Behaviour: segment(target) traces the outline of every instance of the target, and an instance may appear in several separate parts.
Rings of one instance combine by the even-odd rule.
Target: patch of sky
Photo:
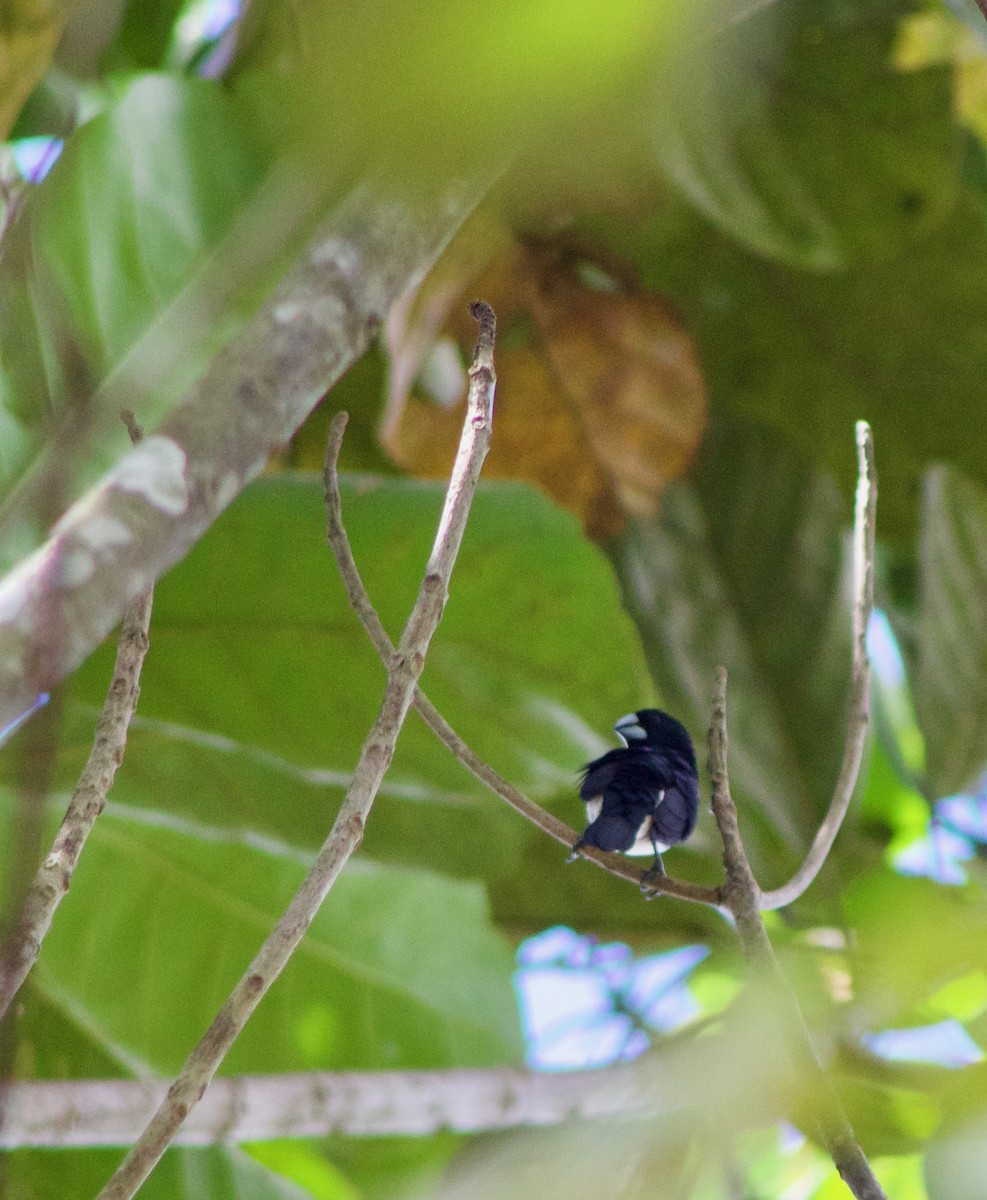
[[[36,184],[42,181],[54,165],[62,151],[63,143],[62,139],[48,136],[37,136],[18,139],[10,143],[9,149],[17,173],[24,182]]]
[[[688,975],[709,954],[705,946],[691,945],[661,954],[636,958],[628,947],[619,943],[602,943],[558,925],[522,943],[515,978],[529,1065],[538,1069],[559,1070],[601,1067],[635,1058],[649,1047],[653,1032],[670,1032],[686,1024],[700,1013],[688,987]]]
[[[214,77],[222,72],[228,64],[228,56],[222,53],[216,54],[224,34],[238,17],[241,10],[240,0],[193,0],[176,23],[169,57],[173,64],[207,77]]]
[[[986,775],[971,792],[941,798],[933,805],[924,835],[892,850],[891,862],[894,868],[903,874],[925,876],[944,884],[959,885],[966,882],[967,874],[962,865],[977,856],[979,846],[987,845],[987,779]],[[909,692],[905,663],[887,615],[875,609],[868,627],[868,650],[874,674],[876,715],[888,738],[894,742],[888,751],[905,783],[917,787],[923,770],[924,750]]]
[[[37,711],[49,701],[50,697],[48,693],[39,693],[32,705],[16,717],[0,730],[0,747],[4,746],[18,729]]]
[[[900,1029],[891,1029],[863,1036],[862,1040],[871,1052],[887,1060],[902,1062],[930,1063],[949,1068],[959,1068],[983,1061],[984,1053],[959,1021],[952,1018],[930,1025]]]

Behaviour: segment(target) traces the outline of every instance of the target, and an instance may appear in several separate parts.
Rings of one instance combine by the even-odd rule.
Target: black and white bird
[[[620,718],[613,727],[625,746],[608,752],[584,767],[580,795],[585,804],[589,823],[572,853],[585,846],[631,854],[655,853],[654,874],[664,875],[661,852],[687,839],[695,827],[700,802],[695,751],[689,734],[679,721],[659,709],[645,709]]]

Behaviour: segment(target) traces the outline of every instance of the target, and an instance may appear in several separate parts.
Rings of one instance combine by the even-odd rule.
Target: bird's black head
[[[614,724],[615,731],[627,746],[646,746],[650,748],[676,751],[691,763],[695,764],[695,753],[690,734],[679,721],[659,709],[644,709],[621,718]]]

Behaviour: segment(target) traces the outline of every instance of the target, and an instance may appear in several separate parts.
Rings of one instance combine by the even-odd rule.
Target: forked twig
[[[809,1031],[796,998],[779,966],[764,925],[758,888],[748,862],[739,831],[737,816],[730,792],[727,765],[728,740],[726,714],[727,671],[722,666],[717,670],[712,724],[709,739],[709,768],[713,786],[713,811],[722,840],[726,882],[721,891],[723,902],[733,915],[741,948],[754,976],[768,982],[773,999],[777,1002],[801,1083],[813,1097],[825,1146],[840,1174],[857,1200],[886,1200],[846,1116],[832,1082],[815,1055]]]
[[[382,660],[386,663],[393,653],[392,643],[370,599],[355,561],[343,521],[337,463],[346,422],[344,414],[338,414],[330,425],[323,478],[327,513],[327,538],[334,553],[349,601]],[[437,710],[420,688],[416,687],[412,704],[434,734],[473,775],[526,819],[569,850],[579,838],[577,832],[532,801],[502,777],[473,751]],[[698,903],[717,904],[719,895],[715,889],[664,876],[648,886],[652,890]],[[640,886],[644,872],[625,858],[584,846],[580,853],[608,872]]]
[[[478,302],[470,308],[480,327],[471,369],[468,407],[457,455],[432,550],[416,602],[404,628],[397,651],[388,658],[388,680],[379,714],[365,741],[350,786],[331,831],[293,899],[220,1010],[209,1029],[188,1059],[143,1133],[101,1192],[97,1200],[130,1200],[169,1145],[191,1109],[200,1100],[221,1061],[259,1003],[284,968],[341,871],[361,841],[367,817],[390,761],[432,638],[445,606],[452,569],[459,549],[482,464],[489,446],[495,386],[493,363],[495,317],[488,305]]]

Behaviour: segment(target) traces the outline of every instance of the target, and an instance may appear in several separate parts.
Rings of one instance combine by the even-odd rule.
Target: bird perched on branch
[[[695,753],[691,737],[679,721],[659,709],[645,709],[618,719],[614,728],[624,745],[585,765],[579,794],[586,806],[589,825],[573,849],[573,857],[583,845],[633,854],[655,853],[655,863],[648,876],[665,875],[660,852],[687,839],[695,827],[700,801]]]

